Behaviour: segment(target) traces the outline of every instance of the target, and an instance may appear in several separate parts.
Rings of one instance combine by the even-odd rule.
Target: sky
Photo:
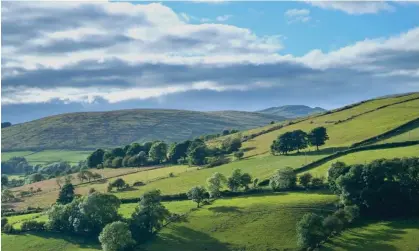
[[[183,109],[207,111],[220,110],[237,110],[254,111],[274,106],[299,104],[330,109],[367,99],[392,94],[419,91],[419,2],[318,2],[303,1],[295,2],[230,2],[214,0],[210,1],[166,2],[1,2],[1,45],[2,69],[1,95],[2,121],[19,123],[61,113],[73,112],[141,108]]]

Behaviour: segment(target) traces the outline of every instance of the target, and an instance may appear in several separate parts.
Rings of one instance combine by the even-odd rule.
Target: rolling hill
[[[268,124],[272,121],[280,121],[286,118],[275,115],[236,111],[203,112],[179,110],[135,109],[104,112],[91,112],[63,114],[44,118],[25,123],[15,125],[2,129],[2,151],[25,150],[64,149],[80,150],[120,146],[136,142],[142,142],[154,140],[164,140],[170,142],[181,141],[205,134],[219,133],[224,129],[248,129]]]
[[[318,107],[314,107],[314,108],[308,106],[302,105],[285,105],[287,106],[272,107],[258,111],[257,112],[266,114],[270,114],[274,115],[281,116],[288,118],[292,118],[303,117],[314,114],[326,112],[326,110],[322,108]]]

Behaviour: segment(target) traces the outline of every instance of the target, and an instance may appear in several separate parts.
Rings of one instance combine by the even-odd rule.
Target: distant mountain
[[[269,114],[274,115],[290,118],[302,117],[317,113],[325,112],[326,110],[322,108],[318,107],[312,108],[308,106],[302,105],[284,105],[286,106],[272,107],[258,111],[257,112],[265,114]]]
[[[1,129],[2,151],[23,150],[62,149],[91,149],[121,146],[135,142],[142,142],[154,140],[164,140],[168,142],[181,141],[205,134],[221,133],[225,129],[248,129],[269,124],[272,121],[281,121],[286,119],[280,116],[253,112],[231,111],[206,112],[179,110],[145,109],[133,109],[131,110],[121,110],[105,112],[93,112],[71,113],[52,116],[8,127]]]

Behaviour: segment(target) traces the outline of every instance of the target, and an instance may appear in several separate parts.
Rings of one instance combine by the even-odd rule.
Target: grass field
[[[172,213],[183,214],[188,212],[192,209],[196,207],[196,203],[193,202],[189,200],[185,200],[183,201],[179,201],[163,202],[163,205]],[[131,203],[127,204],[122,204],[119,210],[119,213],[125,218],[130,218],[132,214],[139,203]]]
[[[7,160],[13,157],[25,157],[28,162],[33,165],[38,164],[45,164],[62,161],[67,161],[72,164],[76,164],[82,160],[86,160],[87,156],[93,151],[83,151],[61,150],[43,150],[45,151],[33,152],[26,151],[6,152],[2,152],[1,156],[3,161]]]
[[[399,135],[377,142],[376,144],[386,143],[401,142],[408,141],[412,141],[419,140],[419,127],[403,133]]]
[[[335,122],[344,114],[349,117],[347,113],[351,114],[351,109],[342,111],[319,117],[289,126],[283,128],[257,137],[248,141],[243,144],[242,148],[247,149],[245,156],[251,156],[269,153],[271,143],[280,135],[288,131],[299,129],[307,132],[315,127],[322,126],[326,127],[330,139],[326,143],[322,148],[341,147],[347,147],[352,144],[383,133],[407,122],[411,120],[419,117],[419,99],[405,103],[399,104],[365,114],[343,123],[336,124],[328,122]],[[357,108],[359,109],[364,105],[361,105]]]
[[[346,230],[339,236],[334,237],[319,250],[325,251],[355,251],[360,249],[365,250],[396,251],[417,251],[419,247],[419,219],[410,219],[408,220],[400,220],[377,222],[365,222],[358,226]]]
[[[211,204],[189,214],[185,222],[170,224],[160,232],[155,240],[144,246],[144,250],[151,251],[172,250],[176,251],[215,250],[219,251],[230,250],[243,250],[250,251],[296,249],[295,225],[305,212],[316,212],[321,213],[338,198],[333,195],[310,193],[284,193],[267,196],[252,196],[218,200]]]
[[[419,145],[415,145],[413,146],[393,148],[387,149],[373,150],[358,152],[346,155],[333,160],[313,169],[306,171],[310,173],[314,176],[322,176],[327,177],[327,171],[331,164],[340,161],[344,162],[347,164],[361,164],[370,162],[377,159],[385,158],[389,159],[390,158],[417,157],[419,157]]]

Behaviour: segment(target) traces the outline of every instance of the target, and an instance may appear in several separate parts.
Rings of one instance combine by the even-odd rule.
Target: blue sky
[[[5,2],[2,7],[2,120],[18,123],[65,112],[94,111],[133,108],[159,108],[205,110],[257,110],[272,106],[296,104],[334,108],[354,102],[387,94],[419,91],[419,3],[371,2],[175,2],[56,3]]]

